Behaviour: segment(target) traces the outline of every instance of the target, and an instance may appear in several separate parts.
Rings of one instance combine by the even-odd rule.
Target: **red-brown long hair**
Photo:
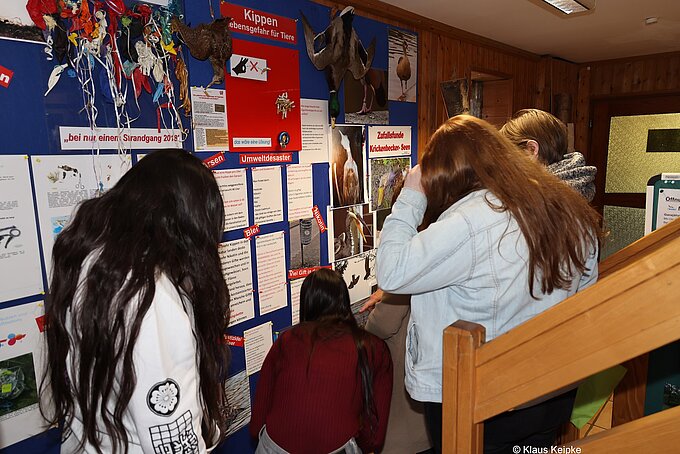
[[[486,121],[467,115],[460,115],[447,120],[430,138],[421,161],[422,185],[428,200],[423,226],[427,226],[437,220],[441,214],[453,204],[475,190],[486,189],[500,199],[500,206],[488,201],[493,210],[509,211],[518,223],[529,248],[529,291],[534,297],[534,282],[538,276],[542,293],[551,293],[555,288],[566,289],[570,287],[574,275],[585,272],[588,255],[601,237],[600,218],[598,213],[575,191],[519,150]]]

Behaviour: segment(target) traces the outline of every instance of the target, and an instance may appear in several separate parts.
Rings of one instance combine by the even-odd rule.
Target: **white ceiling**
[[[588,13],[571,17],[553,12],[551,7],[541,7],[538,0],[420,0],[382,0],[385,2],[454,27],[541,55],[550,55],[578,63],[675,51],[680,51],[680,0],[596,0],[595,8]],[[645,19],[652,16],[659,17],[657,24],[645,25]]]

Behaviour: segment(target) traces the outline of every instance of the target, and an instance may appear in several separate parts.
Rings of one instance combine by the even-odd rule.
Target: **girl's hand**
[[[404,183],[404,187],[412,189],[422,193],[424,193],[424,190],[421,184],[421,169],[419,165],[417,165],[411,169],[407,175]]]

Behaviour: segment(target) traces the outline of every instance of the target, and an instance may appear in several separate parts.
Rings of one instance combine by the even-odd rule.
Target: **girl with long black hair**
[[[260,438],[257,453],[292,453],[299,454],[344,453],[348,454],[377,451],[384,441],[389,411],[392,383],[392,364],[388,348],[382,340],[358,327],[351,311],[348,288],[339,273],[328,269],[320,269],[307,276],[301,287],[300,300],[300,318],[302,323],[283,333],[272,346],[264,362],[258,382],[250,426],[251,436]]]
[[[228,314],[229,296],[222,274],[217,248],[223,229],[223,202],[213,174],[197,158],[182,150],[167,150],[150,153],[124,175],[114,187],[101,196],[82,203],[67,228],[58,237],[54,245],[50,292],[46,303],[48,368],[44,385],[51,388],[54,413],[46,416],[53,423],[64,422],[62,453],[86,452],[111,453],[174,452],[201,453],[221,439],[223,387],[220,379],[225,377],[229,353],[222,340]]]

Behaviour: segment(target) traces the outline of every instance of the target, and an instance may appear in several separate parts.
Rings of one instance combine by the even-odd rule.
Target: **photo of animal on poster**
[[[316,221],[312,218],[289,221],[289,235],[287,235],[289,240],[290,260],[289,270],[294,270],[306,268],[311,268],[320,266],[320,236],[319,227]]]
[[[364,204],[338,209],[334,209],[329,217],[332,221],[332,238],[333,243],[329,247],[330,261],[336,261],[366,252],[374,248],[374,228],[373,224],[374,220],[368,204]]]
[[[369,162],[370,168],[369,172],[370,178],[371,210],[373,211],[392,208],[394,195],[398,193],[403,185],[406,175],[411,167],[410,162],[410,158],[383,158],[381,159],[371,159]]]
[[[332,207],[337,208],[366,203],[365,190],[365,131],[363,126],[347,125],[338,125],[331,129],[331,136],[329,153],[332,200]]]
[[[336,261],[333,265],[334,270],[340,273],[348,287],[351,303],[363,300],[371,295],[377,285],[375,270],[376,250],[371,251],[344,260]]]
[[[388,92],[388,72],[382,69],[370,68],[367,72],[365,76],[358,80],[351,77],[344,77],[345,123],[358,124],[389,125],[389,114],[387,98]]]
[[[388,99],[393,101],[416,102],[417,84],[417,35],[397,29],[390,28],[388,32],[388,43],[389,51],[388,58],[389,62],[388,93]]]

